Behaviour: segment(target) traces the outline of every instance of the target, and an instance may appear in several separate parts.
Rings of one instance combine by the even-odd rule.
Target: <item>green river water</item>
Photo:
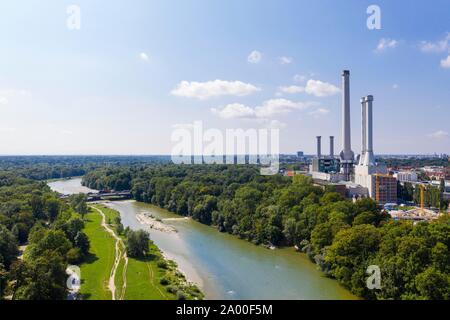
[[[152,239],[168,258],[175,260],[188,279],[196,283],[203,291],[208,299],[355,299],[357,298],[333,280],[325,277],[305,255],[297,252],[292,248],[288,248],[271,250],[255,245],[231,235],[218,232],[215,228],[203,225],[191,219],[186,219],[155,206],[133,201],[108,202],[108,206],[120,211],[123,225],[135,229],[145,229],[149,231]],[[154,216],[161,219],[163,223],[173,226],[178,231],[169,233],[152,229],[142,224],[136,219],[136,213],[150,212]],[[52,189],[64,194],[84,192],[90,192],[88,188],[82,187],[80,177],[69,180],[54,181],[49,184]]]

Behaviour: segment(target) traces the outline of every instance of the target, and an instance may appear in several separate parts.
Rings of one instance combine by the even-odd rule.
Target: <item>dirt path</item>
[[[125,246],[122,240],[109,226],[106,222],[106,217],[103,211],[93,206],[89,206],[99,212],[102,217],[102,221],[101,225],[107,232],[111,234],[116,241],[115,246],[115,259],[110,275],[108,287],[112,294],[112,300],[116,300],[116,293],[115,276],[118,268],[120,264],[120,261],[123,257],[124,261],[123,276],[123,285],[120,297],[117,298],[122,301],[124,298],[127,283],[126,282],[126,273],[128,262],[128,258],[126,253]]]
[[[158,290],[161,295],[167,300],[169,300],[168,299],[165,293],[163,293],[157,286],[156,287],[152,281],[154,278],[154,274],[153,270],[148,262],[147,261],[146,265],[149,271],[150,279],[150,284],[157,290]]]

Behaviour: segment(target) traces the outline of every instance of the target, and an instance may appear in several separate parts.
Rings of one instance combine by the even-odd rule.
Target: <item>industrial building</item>
[[[397,178],[388,175],[387,167],[376,164],[373,147],[373,105],[374,97],[370,95],[361,98],[361,135],[362,145],[361,152],[356,158],[351,146],[350,94],[350,71],[344,70],[342,74],[342,150],[337,159],[334,154],[334,137],[330,136],[330,151],[328,156],[322,156],[321,136],[317,136],[317,153],[310,166],[310,174],[315,181],[320,180],[325,181],[329,183],[345,185],[347,190],[347,196],[355,199],[365,197],[370,197],[382,204],[389,203],[397,201]]]

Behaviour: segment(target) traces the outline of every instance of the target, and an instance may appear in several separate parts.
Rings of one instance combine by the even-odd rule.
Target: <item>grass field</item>
[[[104,300],[110,300],[112,296],[110,291],[108,289],[108,282],[115,255],[114,250],[114,239],[101,225],[102,217],[97,211],[91,210],[85,217],[85,227],[84,231],[90,239],[90,254],[86,262],[81,265],[81,287],[80,292],[83,299]]]
[[[197,287],[186,282],[184,276],[179,273],[174,262],[165,260],[156,245],[151,243],[150,252],[145,259],[128,258],[128,264],[125,270],[125,260],[121,258],[115,277],[116,299],[123,298],[127,300],[151,300],[188,299],[202,299],[203,295]],[[90,256],[87,262],[81,265],[82,286],[80,291],[84,299],[105,300],[112,299],[112,295],[108,288],[108,282],[115,256],[115,240],[101,225],[102,218],[99,212],[91,209],[88,215],[86,215],[85,231],[91,242]],[[102,205],[94,205],[105,214],[106,222],[117,234],[118,212]],[[125,292],[123,294],[123,285],[126,280]],[[125,243],[124,235],[122,234],[120,239]],[[125,245],[120,245],[121,250],[125,250]]]

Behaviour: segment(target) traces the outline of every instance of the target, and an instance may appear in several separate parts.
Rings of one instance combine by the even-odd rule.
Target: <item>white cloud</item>
[[[213,80],[215,81],[201,82],[196,82],[182,81],[178,84],[176,88],[171,91],[172,95],[192,98],[196,98],[202,100],[214,97],[227,95],[236,96],[243,96],[248,95],[261,90],[261,89],[251,84],[239,81],[235,81]]]
[[[285,65],[285,64],[289,64],[293,62],[293,58],[284,56],[280,57],[279,60],[280,64]]]
[[[254,50],[256,51],[252,51],[248,56],[247,59],[249,63],[253,63],[255,64],[260,62],[262,58],[262,56],[261,52]]]
[[[422,52],[429,53],[439,53],[444,52],[450,50],[450,33],[447,33],[445,37],[443,39],[433,42],[426,41],[422,41],[419,46]]]
[[[398,45],[398,41],[393,39],[386,38],[382,38],[379,42],[375,51],[378,52],[382,52],[390,48],[394,48]]]
[[[290,100],[279,98],[281,99],[272,99],[265,101],[262,105],[255,108],[256,114],[257,117],[264,118],[272,117],[272,116],[280,114],[285,114],[290,112],[293,110],[299,110],[304,109],[311,105],[308,101],[307,103],[301,102],[294,102]]]
[[[305,91],[305,88],[301,86],[292,85],[290,86],[282,86],[278,88],[279,92],[284,93],[291,94],[300,93]]]
[[[239,103],[232,103],[234,104],[229,104],[224,107],[221,109],[212,108],[211,111],[219,116],[224,119],[248,118],[252,118],[256,115],[255,110],[250,107],[247,106]]]
[[[444,68],[450,68],[450,54],[446,59],[442,59],[440,63],[441,67]]]
[[[330,112],[328,109],[322,108],[318,108],[320,109],[317,109],[313,111],[309,112],[309,114],[316,118],[326,115]]]
[[[313,95],[317,97],[321,97],[334,95],[340,92],[339,88],[329,83],[323,82],[319,80],[314,80],[310,80],[309,79],[305,88],[305,92],[308,94]]]
[[[432,138],[439,139],[445,138],[449,136],[449,133],[448,132],[441,130],[439,130],[430,134],[427,135]]]
[[[295,74],[293,78],[294,82],[301,83],[305,81],[306,80],[306,76],[298,74]]]
[[[398,89],[399,87],[399,85],[397,84],[393,84],[392,87],[394,89]]]
[[[239,118],[256,119],[266,119],[266,120],[275,116],[289,113],[295,110],[302,110],[318,104],[314,102],[296,102],[285,99],[269,99],[271,100],[264,101],[262,105],[254,108],[238,103],[229,104],[222,108],[212,108],[211,111],[215,114],[224,119],[235,119]]]
[[[148,60],[149,62],[149,57],[145,52],[141,52],[139,55],[140,59],[147,62]]]

